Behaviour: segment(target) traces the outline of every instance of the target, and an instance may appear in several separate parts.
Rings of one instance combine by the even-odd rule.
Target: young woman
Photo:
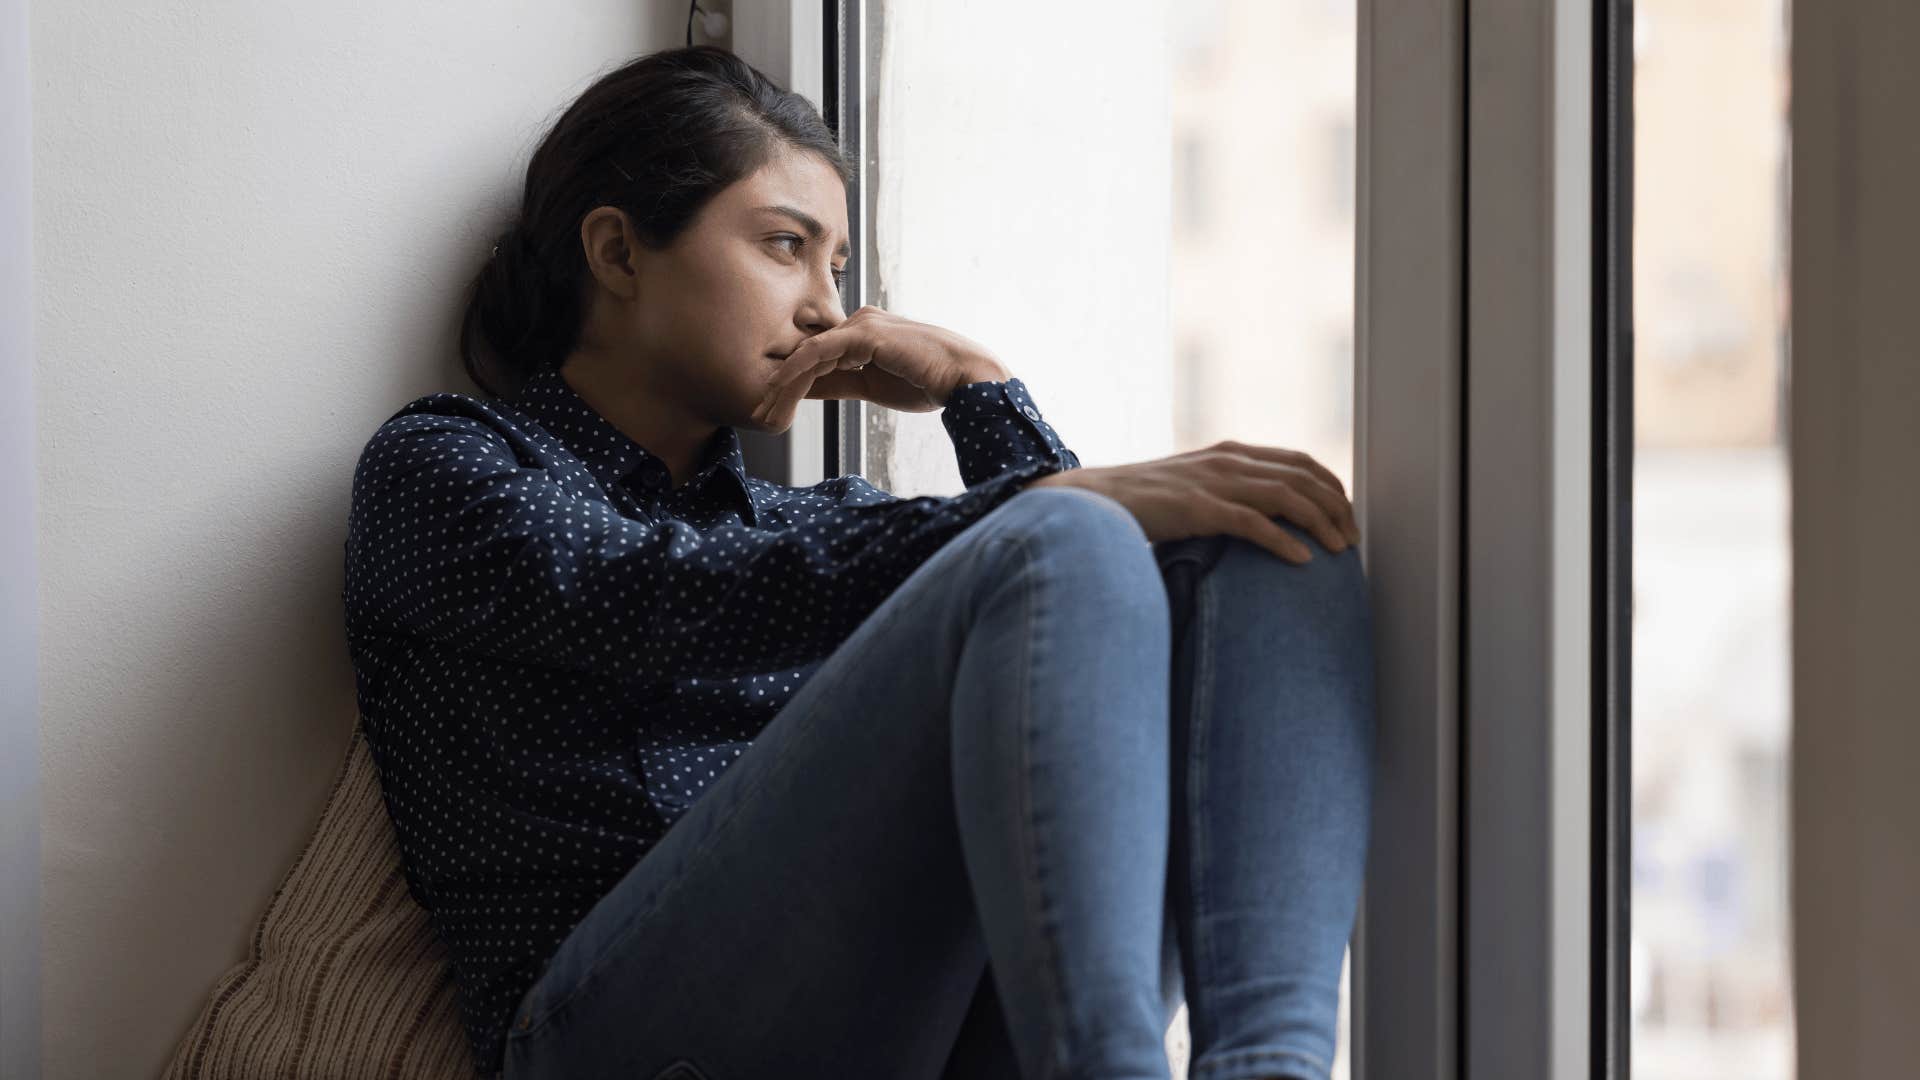
[[[842,312],[848,166],[813,108],[724,50],[697,47],[653,53],[605,75],[564,112],[530,160],[520,215],[477,276],[462,334],[463,356],[484,397],[440,392],[407,404],[372,435],[355,472],[344,600],[363,718],[413,891],[446,944],[476,1065],[509,1078],[1166,1078],[1165,1032],[1181,1002],[1190,1004],[1194,1080],[1328,1077],[1343,946],[1354,922],[1368,832],[1374,692],[1368,599],[1351,508],[1336,478],[1303,453],[1233,442],[1137,465],[1083,468],[1000,358],[962,335],[876,309]],[[782,432],[807,398],[941,412],[968,489],[953,497],[900,498],[851,475],[796,489],[747,474],[736,429]]]

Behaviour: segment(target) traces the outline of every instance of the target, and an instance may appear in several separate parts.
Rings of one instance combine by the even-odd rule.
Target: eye
[[[773,238],[774,242],[781,243],[792,240],[793,246],[789,251],[797,255],[800,249],[808,242],[806,238],[797,234],[783,233]],[[833,269],[832,274],[837,287],[844,287],[848,271],[841,269]]]

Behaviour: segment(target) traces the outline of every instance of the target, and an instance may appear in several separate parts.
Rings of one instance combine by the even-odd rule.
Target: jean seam
[[[1211,856],[1205,811],[1208,796],[1206,764],[1210,747],[1208,718],[1212,705],[1214,656],[1213,645],[1215,611],[1208,573],[1200,574],[1193,585],[1194,620],[1199,624],[1193,644],[1197,650],[1188,720],[1188,799],[1191,918],[1199,985],[1189,997],[1200,997],[1219,967],[1213,954],[1214,940],[1206,916],[1212,901],[1207,885]]]
[[[1047,1026],[1047,1030],[1058,1033],[1067,1020],[1063,988],[1058,977],[1058,947],[1046,897],[1046,885],[1039,850],[1039,833],[1033,826],[1033,775],[1031,683],[1036,622],[1031,553],[1021,536],[1011,535],[993,538],[992,542],[1004,542],[1018,548],[1027,585],[1021,590],[1026,629],[1018,683],[1020,697],[1018,711],[1020,722],[1021,774],[1019,818],[1022,828],[1021,852],[1027,860],[1029,873],[1024,878],[1033,888],[1021,890],[1042,951],[1040,978],[1048,1007],[1053,1011],[1056,1022]],[[1046,1047],[1048,1057],[1043,1063],[1043,1079],[1054,1076],[1060,1063],[1058,1035],[1053,1045]]]

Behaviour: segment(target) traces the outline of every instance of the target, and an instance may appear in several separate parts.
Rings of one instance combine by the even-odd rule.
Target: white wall
[[[683,43],[685,6],[680,0],[381,4],[66,0],[31,5],[34,408],[38,439],[42,784],[44,1077],[155,1076],[219,973],[245,955],[247,933],[311,827],[355,716],[339,599],[350,472],[366,436],[410,398],[439,389],[471,391],[453,349],[460,291],[517,198],[526,157],[549,121],[597,75],[638,53]]]
[[[870,301],[902,316],[946,327],[986,345],[1028,387],[1045,417],[1089,468],[1161,457],[1173,451],[1168,273],[1170,161],[1169,148],[1168,4],[1163,0],[1034,4],[994,0],[974,5],[888,4],[877,78],[875,238],[880,245]],[[868,408],[869,479],[901,495],[958,493],[964,487],[938,412],[910,414]]]

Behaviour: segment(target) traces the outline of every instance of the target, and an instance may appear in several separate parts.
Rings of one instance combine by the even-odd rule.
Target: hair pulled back
[[[597,79],[554,123],[530,158],[519,213],[471,284],[458,344],[467,374],[492,398],[512,398],[530,375],[558,366],[578,343],[590,278],[579,238],[581,219],[599,205],[615,206],[627,215],[641,244],[656,251],[670,246],[715,194],[761,167],[787,147],[815,152],[849,182],[853,174],[834,134],[808,99],[781,87],[731,52],[706,44],[657,51],[637,58]]]

